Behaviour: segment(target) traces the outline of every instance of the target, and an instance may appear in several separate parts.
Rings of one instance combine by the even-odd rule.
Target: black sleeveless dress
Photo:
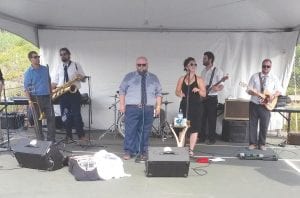
[[[203,110],[202,104],[203,105],[201,97],[197,91],[197,93],[193,93],[192,91],[195,87],[199,88],[196,75],[195,76],[195,81],[191,84],[188,86],[185,82],[185,77],[181,88],[186,97],[182,98],[181,102],[180,103],[180,108],[183,114],[184,118],[187,118],[190,122],[191,126],[189,130],[191,133],[196,132],[200,132],[201,128],[201,122]],[[189,88],[189,99],[188,112],[188,116],[186,116],[187,104],[187,100],[188,90]]]

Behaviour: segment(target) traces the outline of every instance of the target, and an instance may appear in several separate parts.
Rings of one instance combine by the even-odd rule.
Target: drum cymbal
[[[162,95],[168,95],[170,93],[166,92],[162,92]]]
[[[166,104],[165,105],[173,103],[174,102],[167,101],[163,101],[162,104]]]
[[[111,95],[108,97],[114,97],[118,98],[120,96],[116,95]]]

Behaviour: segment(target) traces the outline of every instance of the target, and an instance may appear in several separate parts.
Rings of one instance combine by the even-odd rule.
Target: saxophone
[[[78,76],[62,85],[63,86],[60,86],[56,88],[52,91],[52,101],[54,101],[59,97],[68,92],[72,93],[76,93],[78,90],[77,86],[74,84],[73,83],[77,81],[80,81],[81,79],[82,78]]]

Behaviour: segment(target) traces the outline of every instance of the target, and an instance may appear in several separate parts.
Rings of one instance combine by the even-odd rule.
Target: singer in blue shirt
[[[119,88],[120,100],[120,111],[125,114],[125,131],[124,148],[125,154],[122,159],[128,160],[133,156],[137,155],[136,162],[145,162],[148,149],[148,143],[149,135],[151,131],[153,120],[153,113],[155,107],[155,114],[159,116],[160,112],[162,90],[161,85],[156,75],[148,72],[148,61],[146,57],[138,57],[136,61],[136,71],[128,73],[123,80]]]
[[[47,136],[47,141],[55,142],[55,117],[53,108],[51,100],[50,87],[50,82],[49,69],[45,66],[40,65],[40,56],[34,51],[30,51],[27,58],[31,61],[31,66],[27,70],[24,75],[24,86],[25,94],[29,100],[29,107],[35,112],[37,116],[44,114],[47,120],[47,129],[48,127]],[[38,120],[36,119],[34,124],[37,129],[36,133],[37,139],[41,140],[45,140],[42,130],[42,120]]]

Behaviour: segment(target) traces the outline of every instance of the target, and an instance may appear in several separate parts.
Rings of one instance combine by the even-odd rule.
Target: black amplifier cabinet
[[[49,141],[41,141],[37,140],[37,142],[34,146],[30,144],[31,140],[29,139],[20,139],[16,145],[12,147],[13,152],[21,168],[22,167],[43,170],[47,170],[51,171],[59,169],[63,167],[63,163],[64,157],[60,152],[56,146],[54,145]]]
[[[7,116],[6,115],[5,113],[0,115],[1,121],[1,129],[6,129],[8,123],[8,128],[11,129],[17,129],[24,126],[24,122],[25,114],[21,114],[14,112],[10,113],[7,113]],[[7,121],[6,118],[6,116],[7,117]]]
[[[300,145],[300,133],[293,133],[289,132],[287,136],[287,143],[291,145]]]
[[[187,177],[188,175],[190,162],[189,157],[188,148],[186,147],[171,147],[171,151],[167,152],[163,152],[165,147],[149,147],[148,154],[148,159],[145,164],[146,168],[145,172],[147,177]]]
[[[248,142],[249,138],[249,121],[247,120],[226,120],[224,119],[222,123],[222,138],[225,142],[226,141],[237,143],[243,143]]]

